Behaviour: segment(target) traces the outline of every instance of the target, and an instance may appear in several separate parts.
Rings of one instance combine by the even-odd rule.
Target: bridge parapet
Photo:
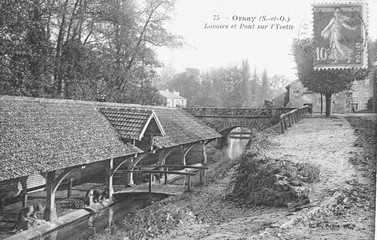
[[[215,129],[219,132],[223,134],[228,132],[232,129],[236,127],[247,127],[260,130],[264,129],[274,124],[278,123],[280,115],[293,110],[286,108],[217,108],[195,107],[190,108],[185,108],[184,110],[196,117],[200,119],[204,122],[209,126]]]
[[[198,117],[217,117],[215,116],[224,117],[238,117],[236,118],[243,117],[271,117],[273,112],[271,108],[213,108],[193,107],[191,108],[187,108],[183,109],[185,110],[191,114]]]
[[[196,117],[234,117],[238,118],[243,117],[256,117],[254,118],[263,117],[269,117],[283,114],[294,109],[289,108],[220,108],[210,107],[212,108],[204,107],[193,107],[189,108],[184,108],[184,110]]]

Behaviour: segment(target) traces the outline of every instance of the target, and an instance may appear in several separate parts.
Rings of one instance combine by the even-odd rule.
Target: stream
[[[131,196],[124,196],[111,206],[87,218],[78,221],[51,233],[43,238],[45,240],[81,240],[88,239],[97,232],[114,225],[118,221],[122,221],[126,215],[134,211],[144,208],[149,205],[154,201],[158,201],[169,196],[161,194],[154,194],[148,195],[148,193],[141,193],[139,194],[134,194]],[[249,140],[248,139],[228,138],[227,149],[223,149],[223,153],[228,154],[229,158],[234,159],[242,155]]]

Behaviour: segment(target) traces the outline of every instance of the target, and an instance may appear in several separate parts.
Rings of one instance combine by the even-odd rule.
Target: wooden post
[[[199,172],[199,176],[200,180],[199,178],[199,184],[202,185],[204,184],[204,169],[200,169]]]
[[[165,177],[164,181],[165,179],[164,183],[166,186],[167,182],[167,175],[166,171],[168,171],[168,167],[165,168],[164,179]]]
[[[208,161],[206,151],[206,143],[204,140],[203,145],[203,166],[207,164]],[[204,177],[206,173],[204,169],[203,171],[200,171],[201,175],[200,176],[200,184],[203,184],[204,182]]]
[[[207,164],[208,158],[207,160],[206,149],[206,145],[204,141],[203,146],[203,163],[204,165]]]
[[[53,221],[57,219],[57,216],[55,204],[55,193],[54,189],[55,185],[55,171],[52,171],[47,173],[47,177],[46,182],[47,180],[46,187],[47,196],[46,201],[46,206],[44,214],[44,219],[47,221]]]
[[[152,173],[149,173],[149,191],[147,192],[151,193],[151,189],[152,177]]]
[[[111,208],[108,208],[109,213],[109,217],[108,220],[109,218],[108,227],[111,227],[113,225],[114,221],[114,209],[110,207]]]
[[[28,197],[27,193],[27,189],[26,187],[23,191],[23,196],[22,207],[26,207],[27,205]]]
[[[67,193],[67,198],[70,199],[72,194],[72,188],[73,182],[73,178],[70,178],[69,181]]]
[[[284,132],[283,119],[280,119],[281,131],[283,134]]]
[[[185,152],[184,146],[181,146],[182,157],[183,165],[185,166],[186,165]]]
[[[112,174],[113,170],[113,159],[109,159],[106,166],[105,170],[106,172],[106,191],[107,189],[109,199],[111,200],[113,196],[113,178]]]
[[[191,187],[190,189],[191,185],[191,176],[189,175],[187,175],[187,179],[188,177],[187,182],[187,187],[188,191],[191,191]]]
[[[125,184],[127,188],[127,185],[131,185],[130,186],[134,185],[133,176],[133,172],[128,172],[127,175],[126,184]],[[133,168],[134,157],[131,157],[129,166],[128,167],[127,166],[128,170],[132,170]]]
[[[22,207],[26,207],[27,205],[28,198],[27,193],[27,182],[28,176],[26,177],[22,177],[20,180],[20,182],[22,190],[23,201],[22,202]]]

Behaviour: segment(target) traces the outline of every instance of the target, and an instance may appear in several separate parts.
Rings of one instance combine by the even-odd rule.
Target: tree
[[[69,98],[87,100],[94,100],[99,97],[111,101],[133,103],[156,104],[158,97],[157,89],[152,85],[152,79],[156,77],[156,69],[160,64],[155,53],[155,48],[161,46],[168,46],[173,47],[180,44],[180,38],[168,32],[164,26],[174,5],[175,0],[150,0],[146,1],[126,0],[105,1],[101,0],[34,0],[30,1],[1,1],[0,6],[0,94],[9,94],[42,97]]]
[[[286,91],[286,88],[285,88],[288,84],[289,82],[287,78],[283,75],[275,75],[270,78],[270,86],[273,93],[273,96],[277,96],[282,93]]]
[[[181,93],[179,94],[182,96],[186,98],[187,99],[187,103],[190,107],[191,106],[197,105],[197,101],[200,87],[200,72],[198,69],[192,68],[186,68],[184,72],[176,74],[171,82],[168,83],[168,88],[171,90],[176,90]]]
[[[331,100],[332,94],[340,92],[344,90],[348,90],[352,87],[352,82],[356,80],[361,80],[368,74],[368,70],[358,69],[360,70],[352,69],[343,69],[335,70],[337,69],[321,70],[314,70],[313,65],[314,48],[311,39],[304,39],[300,40],[294,40],[292,50],[297,66],[297,72],[299,79],[305,87],[306,87],[311,91],[318,93],[322,93],[325,97],[326,101],[326,116],[331,115]]]
[[[244,100],[242,106],[245,107],[251,106],[251,90],[250,79],[251,75],[250,71],[250,67],[247,59],[246,59],[242,61],[241,68],[242,86],[242,96],[244,96]]]
[[[270,84],[270,80],[268,76],[267,70],[265,69],[264,68],[262,75],[262,82],[259,93],[259,97],[260,101],[264,102],[264,100],[271,100],[272,96],[273,96]]]
[[[32,1],[18,1],[14,2],[8,1],[3,1],[0,5],[0,85],[0,93],[6,94],[30,96],[36,97],[48,95],[51,86],[49,76],[50,70],[49,59],[49,44],[46,38],[45,30],[41,24],[42,18],[42,10],[38,0]]]
[[[259,105],[258,100],[259,102],[257,94],[259,91],[259,78],[256,67],[255,66],[253,74],[251,78],[251,82],[250,86],[251,92],[251,104],[253,107],[257,107],[255,106]]]

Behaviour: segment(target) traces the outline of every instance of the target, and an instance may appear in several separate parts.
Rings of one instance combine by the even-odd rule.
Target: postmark
[[[313,61],[315,70],[328,69],[361,68],[367,68],[367,7],[366,3],[359,2],[351,3],[344,3],[318,4],[313,4],[313,28],[314,52]]]

